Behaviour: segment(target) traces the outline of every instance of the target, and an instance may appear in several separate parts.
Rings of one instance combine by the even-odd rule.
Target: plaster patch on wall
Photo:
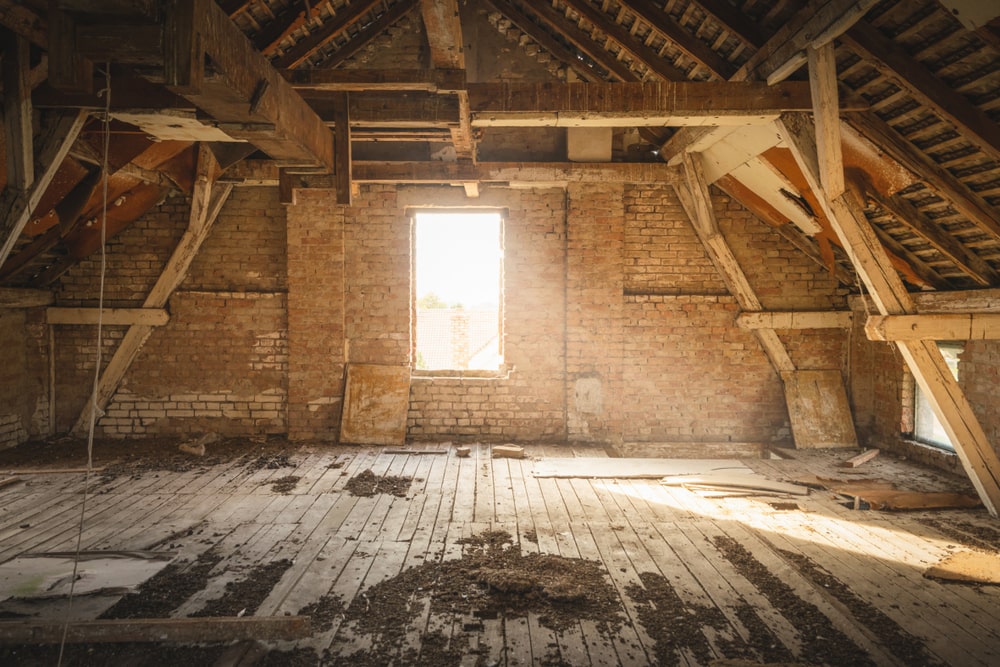
[[[579,378],[575,383],[574,390],[574,406],[576,411],[580,413],[601,414],[603,410],[602,381],[598,378],[594,377]]]
[[[28,438],[28,433],[23,424],[21,418],[18,414],[8,414],[6,415],[0,415],[0,448],[6,448],[15,446],[27,440]]]

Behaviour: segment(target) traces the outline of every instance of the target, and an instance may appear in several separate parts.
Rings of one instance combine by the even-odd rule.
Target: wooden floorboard
[[[207,550],[221,557],[204,585],[170,614],[176,618],[196,613],[260,566],[283,559],[289,564],[254,613],[259,617],[294,615],[323,600],[334,612],[308,639],[262,645],[264,650],[299,648],[362,661],[374,649],[394,665],[433,664],[427,638],[443,641],[461,665],[658,665],[670,639],[648,621],[649,605],[634,597],[649,584],[662,585],[687,615],[711,615],[665,662],[693,666],[736,657],[762,662],[809,661],[823,641],[806,635],[794,609],[808,609],[876,666],[908,665],[913,661],[897,655],[902,641],[926,664],[989,666],[1000,663],[1000,587],[947,583],[923,578],[925,568],[961,548],[999,549],[1000,526],[981,511],[894,513],[853,510],[832,492],[817,490],[803,497],[761,496],[714,498],[644,479],[535,479],[531,457],[607,456],[603,448],[526,444],[527,459],[493,459],[490,445],[472,444],[469,458],[372,447],[307,446],[288,449],[286,464],[268,468],[252,457],[177,471],[152,469],[91,479],[82,529],[79,518],[85,478],[76,474],[43,474],[0,490],[0,562],[26,552],[83,549],[171,551],[188,563]],[[417,592],[404,604],[410,619],[390,638],[374,639],[342,610],[364,604],[371,588],[416,568],[457,560],[469,551],[466,540],[489,531],[506,531],[525,558],[549,556],[595,561],[621,601],[622,626],[609,633],[598,621],[582,618],[554,631],[542,613],[501,613],[495,618],[474,619],[430,606],[433,591]],[[746,461],[757,473],[779,481],[807,475],[894,479],[903,489],[942,490],[954,481],[885,454],[850,473],[838,467],[843,452],[794,452],[795,459]],[[348,481],[365,470],[412,479],[404,495],[356,496],[347,490]],[[252,665],[261,653],[232,650],[229,664]],[[739,545],[759,570],[734,562],[728,545]],[[783,599],[761,582],[760,571],[786,587]],[[288,491],[274,488],[275,481],[297,477]]]

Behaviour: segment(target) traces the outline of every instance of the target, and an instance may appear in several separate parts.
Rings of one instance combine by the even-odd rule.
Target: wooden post
[[[207,145],[202,142],[199,146],[197,176],[192,196],[188,227],[143,304],[143,308],[154,309],[163,308],[174,290],[185,278],[190,265],[210,231],[211,227],[232,190],[233,185],[227,183],[213,188],[218,172],[218,166]],[[85,405],[73,428],[73,433],[83,433],[88,429],[93,407],[100,413],[113,396],[125,374],[153,330],[154,326],[142,324],[130,326],[99,380],[96,396]]]
[[[336,105],[334,109],[334,151],[336,195],[337,203],[343,205],[350,205],[352,201],[352,153],[349,108],[349,93],[343,92],[338,95]]]
[[[30,68],[28,39],[3,29],[2,33],[10,45],[4,53],[2,65],[4,127],[6,135],[7,186],[21,192],[30,188],[34,180],[31,89],[28,79]]]

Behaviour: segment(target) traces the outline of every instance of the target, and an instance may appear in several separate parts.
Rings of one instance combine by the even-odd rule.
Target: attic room
[[[1000,4],[964,0],[0,0],[3,135],[0,168],[0,660],[15,665],[997,665],[1000,655],[1000,88]]]

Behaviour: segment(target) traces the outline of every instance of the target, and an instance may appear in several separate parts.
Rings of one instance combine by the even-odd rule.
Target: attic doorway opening
[[[496,209],[424,209],[412,213],[412,283],[411,361],[415,374],[435,374],[443,372],[499,372],[503,365],[503,213]]]

